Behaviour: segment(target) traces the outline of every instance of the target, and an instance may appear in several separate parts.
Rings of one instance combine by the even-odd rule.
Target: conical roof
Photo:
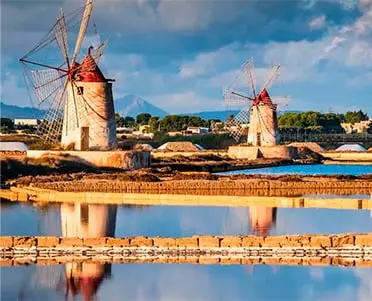
[[[264,88],[256,97],[253,102],[253,105],[256,105],[262,102],[262,103],[272,105],[272,102],[267,90]]]
[[[93,58],[90,54],[88,54],[81,63],[79,67],[79,69],[76,75],[79,79],[79,81],[86,82],[105,82],[106,80],[104,76],[99,68]]]

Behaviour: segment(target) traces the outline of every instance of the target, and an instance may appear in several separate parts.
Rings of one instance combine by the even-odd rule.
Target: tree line
[[[137,127],[141,125],[149,125],[151,132],[162,132],[179,131],[186,130],[189,126],[204,127],[209,127],[215,122],[221,121],[216,119],[214,120],[205,120],[199,117],[194,116],[168,115],[161,119],[148,113],[141,113],[136,116],[136,118],[130,117],[122,117],[118,114],[115,114],[115,116],[117,127]]]
[[[354,124],[369,119],[368,115],[361,110],[357,111],[349,111],[344,114],[332,113],[322,113],[314,111],[310,111],[298,113],[286,113],[282,115],[278,118],[278,124],[279,128],[283,130],[288,129],[312,130],[322,132],[330,132],[341,133],[345,130],[341,127],[341,123],[349,123]]]
[[[361,110],[358,111],[349,111],[344,114],[332,113],[322,113],[314,111],[310,111],[298,113],[285,113],[278,118],[278,125],[281,131],[302,130],[307,130],[321,132],[344,133],[341,123],[357,123],[361,121],[368,120],[369,116]],[[135,118],[129,116],[123,117],[115,113],[115,117],[117,128],[126,127],[137,128],[141,125],[149,125],[150,131],[154,133],[160,132],[161,133],[186,130],[189,126],[204,127],[213,127],[215,122],[221,122],[217,119],[206,120],[195,116],[168,115],[161,119],[148,113],[140,113]],[[34,127],[28,126],[15,126],[13,120],[2,117],[0,120],[1,133],[11,133],[18,129],[22,129],[27,132],[35,132]],[[231,120],[235,116],[231,115],[227,121]],[[369,130],[372,131],[372,125]]]

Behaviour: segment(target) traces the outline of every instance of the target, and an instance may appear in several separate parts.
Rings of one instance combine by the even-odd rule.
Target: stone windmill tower
[[[62,11],[55,24],[49,32],[30,52],[20,59],[24,66],[27,83],[31,84],[38,105],[46,107],[47,112],[38,129],[38,134],[46,141],[53,143],[59,143],[63,146],[74,145],[75,150],[102,150],[114,148],[117,144],[116,129],[112,88],[112,80],[106,79],[97,64],[108,41],[100,43],[98,38],[97,47],[90,46],[82,57],[81,52],[82,46],[86,35],[93,7],[93,0],[87,0],[86,5],[66,17]],[[69,48],[68,32],[73,31],[74,27],[80,24],[74,49],[71,56]],[[54,56],[50,57],[50,53],[59,54],[58,58]],[[43,56],[43,52],[48,49],[48,56]],[[95,24],[94,29],[97,35]],[[80,56],[80,63],[77,61]]]
[[[224,103],[230,106],[235,104],[240,105],[249,105],[248,110],[245,106],[229,123],[229,129],[233,137],[238,141],[242,136],[244,127],[242,126],[249,122],[249,128],[247,138],[247,144],[255,146],[273,146],[277,144],[279,139],[277,120],[277,112],[278,104],[286,105],[289,97],[276,97],[275,99],[269,96],[268,89],[271,84],[279,78],[280,66],[275,64],[271,69],[269,74],[261,89],[256,94],[256,83],[253,70],[254,68],[253,59],[250,59],[242,66],[240,75],[244,75],[249,85],[252,95],[248,96],[236,90],[236,85],[241,78],[237,78],[232,86],[224,90]]]

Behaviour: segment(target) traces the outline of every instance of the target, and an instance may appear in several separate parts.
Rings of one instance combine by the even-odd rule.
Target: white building
[[[38,119],[14,119],[14,124],[15,126],[19,125],[36,126],[40,123],[40,120]]]
[[[372,119],[368,119],[370,120],[361,121],[357,123],[351,124],[353,123],[341,123],[341,127],[344,128],[345,132],[348,133],[366,133],[369,127],[372,122]]]
[[[209,128],[201,127],[195,127],[189,126],[186,131],[186,132],[190,132],[194,134],[205,134],[209,132]]]

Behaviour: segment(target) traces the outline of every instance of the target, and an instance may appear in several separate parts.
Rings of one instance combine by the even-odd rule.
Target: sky
[[[281,64],[281,75],[268,91],[272,96],[291,96],[286,110],[309,110],[341,112],[362,109],[372,117],[372,0],[273,0],[269,1],[229,0],[158,0],[154,1],[138,0],[121,1],[117,0],[96,0],[94,4],[93,17],[102,40],[108,39],[109,43],[99,64],[106,76],[116,80],[113,86],[115,99],[130,94],[135,94],[171,113],[185,113],[202,111],[225,110],[222,89],[233,84],[242,64],[253,56],[258,90],[261,86],[272,64]],[[4,103],[25,106],[31,106],[18,59],[28,52],[53,25],[62,7],[67,14],[84,5],[85,0],[1,0],[1,99]],[[86,53],[89,43],[97,37],[90,32],[81,52]],[[239,84],[243,92],[252,95],[244,79]],[[73,46],[73,34],[69,42]]]

